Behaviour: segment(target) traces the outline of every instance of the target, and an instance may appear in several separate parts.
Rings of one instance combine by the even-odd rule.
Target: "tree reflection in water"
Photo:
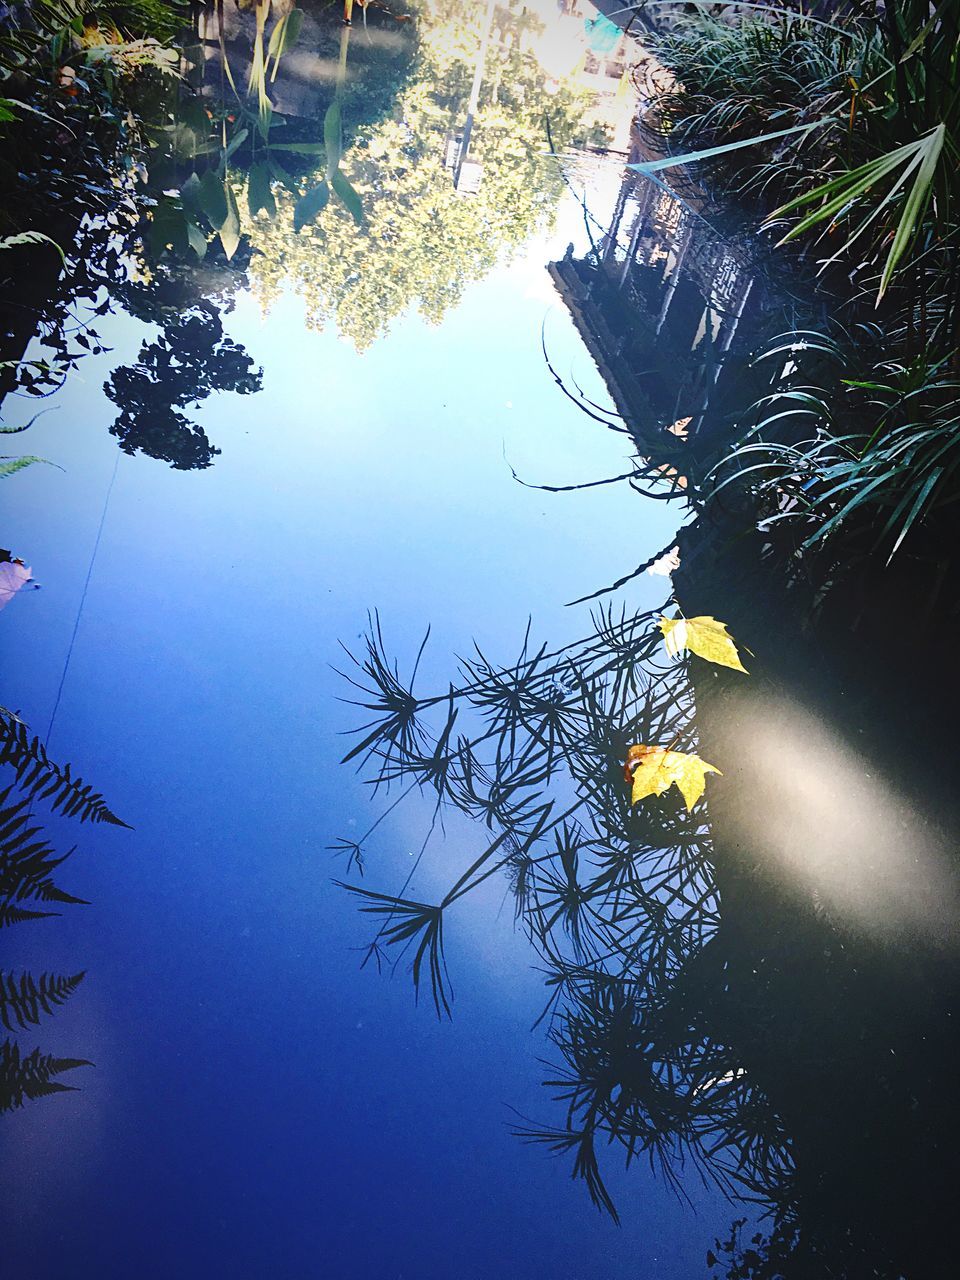
[[[121,450],[130,454],[140,451],[182,470],[208,467],[220,450],[212,445],[200,426],[191,422],[182,410],[221,390],[250,394],[262,389],[262,374],[244,348],[224,335],[222,309],[228,309],[241,274],[225,266],[219,281],[209,267],[202,270],[177,261],[168,265],[148,286],[130,285],[121,290],[124,307],[140,318],[161,324],[163,332],[157,339],[142,344],[136,364],[115,369],[103,389],[121,411],[110,432],[119,438]]]

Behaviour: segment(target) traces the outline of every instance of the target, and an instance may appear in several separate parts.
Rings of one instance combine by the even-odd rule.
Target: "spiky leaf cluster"
[[[372,714],[345,760],[357,760],[374,786],[405,785],[396,805],[415,791],[434,797],[434,818],[405,884],[396,895],[345,885],[380,923],[367,957],[410,956],[416,988],[428,981],[437,1014],[450,1014],[452,996],[443,950],[444,922],[451,907],[492,876],[502,875],[513,894],[515,915],[544,964],[550,998],[543,1013],[564,1067],[547,1082],[565,1114],[562,1126],[522,1125],[521,1136],[570,1155],[595,1204],[615,1214],[596,1152],[600,1144],[621,1147],[628,1163],[642,1155],[679,1188],[678,1169],[686,1159],[719,1182],[763,1194],[782,1181],[790,1168],[783,1133],[757,1085],[747,1078],[733,1050],[706,1028],[694,994],[710,981],[719,905],[701,804],[688,813],[680,796],[667,793],[634,806],[622,772],[627,747],[639,741],[695,750],[692,698],[683,664],[663,664],[657,613],[598,612],[587,636],[554,652],[531,643],[529,626],[516,660],[503,666],[477,650],[461,662],[460,677],[443,692],[414,694],[387,656],[379,618],[371,626],[361,667],[362,706]],[[455,811],[473,820],[484,836],[477,852],[437,904],[423,903],[407,892],[444,811]],[[339,845],[357,866],[382,815],[366,835]]]

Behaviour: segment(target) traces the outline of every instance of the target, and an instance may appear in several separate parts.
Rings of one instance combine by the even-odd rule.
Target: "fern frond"
[[[104,797],[81,779],[72,775],[70,765],[61,766],[50,760],[38,736],[32,736],[24,722],[0,710],[0,764],[8,764],[14,769],[19,785],[28,798],[46,800],[54,811],[61,811],[66,817],[77,817],[80,821],[103,822],[130,828],[107,807]]]
[[[13,924],[28,920],[44,918],[58,915],[61,913],[46,911],[38,911],[21,908],[9,902],[1,902],[0,907],[0,928],[7,927]]]
[[[74,1087],[56,1081],[52,1078],[76,1067],[93,1065],[88,1060],[57,1058],[52,1055],[42,1055],[38,1048],[21,1058],[19,1047],[14,1041],[6,1040],[0,1048],[0,1113],[24,1106],[25,1101],[64,1091],[75,1091]]]
[[[85,904],[85,900],[76,897],[59,888],[51,878],[51,873],[67,859],[73,851],[57,856],[54,850],[40,835],[40,827],[29,825],[29,799],[8,803],[13,788],[9,787],[0,793],[0,901],[7,909],[28,899],[50,902]],[[0,915],[0,924],[13,922]]]
[[[0,971],[0,1021],[9,1030],[14,1030],[14,1024],[22,1029],[39,1023],[42,1013],[51,1014],[72,995],[84,978],[84,971],[70,976],[43,973],[38,980],[31,974],[26,972],[18,976]]]

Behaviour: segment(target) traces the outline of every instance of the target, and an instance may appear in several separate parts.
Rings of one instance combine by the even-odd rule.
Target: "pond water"
[[[4,539],[30,562],[39,590],[25,590],[3,617],[4,697],[46,741],[52,757],[71,761],[133,828],[51,826],[77,845],[66,887],[92,904],[9,932],[10,968],[87,975],[81,989],[36,1036],[46,1052],[91,1060],[77,1091],[11,1114],[5,1136],[5,1255],[11,1276],[160,1275],[411,1277],[692,1275],[730,1208],[693,1180],[687,1207],[647,1171],[609,1169],[624,1226],[598,1215],[566,1166],[511,1135],[517,1116],[544,1117],[544,1029],[530,1030],[546,999],[530,948],[496,884],[463,910],[448,956],[459,993],[453,1022],[438,1024],[428,998],[416,1006],[402,969],[391,983],[359,963],[369,931],[330,877],[346,872],[327,847],[371,822],[370,792],[339,760],[357,716],[338,673],[375,607],[392,647],[411,658],[428,623],[433,628],[424,673],[442,681],[449,656],[479,645],[506,658],[518,648],[528,620],[554,645],[582,630],[588,607],[564,608],[671,539],[678,513],[611,487],[555,496],[518,485],[509,469],[536,483],[569,484],[623,470],[631,441],[595,424],[557,387],[542,356],[541,329],[554,367],[601,405],[610,397],[546,269],[568,250],[589,248],[578,190],[557,190],[555,160],[533,158],[550,198],[436,305],[429,296],[452,276],[424,245],[416,264],[428,317],[409,302],[359,335],[333,316],[320,331],[305,275],[339,249],[304,240],[313,261],[271,258],[234,289],[222,332],[262,369],[262,388],[247,396],[219,389],[185,412],[220,453],[168,449],[161,459],[117,450],[115,370],[150,367],[142,348],[194,340],[158,311],[144,320],[115,301],[96,326],[105,352],[87,356],[30,430],[30,449],[56,465],[30,467],[4,489]],[[411,815],[399,809],[379,829],[367,875],[399,888],[419,839]],[[618,196],[622,165],[614,157],[573,166],[598,217]],[[411,888],[429,897],[440,873],[478,838],[453,826],[438,868],[425,866]],[[667,594],[665,578],[645,578],[631,590],[631,604],[654,607]],[[18,426],[36,411],[31,398],[7,399],[6,423]],[[475,219],[481,196],[444,197],[455,218]],[[198,324],[193,359],[225,363]],[[472,242],[436,245],[442,257],[479,251]],[[136,434],[151,406],[139,400],[127,419]],[[261,280],[273,270],[281,278],[265,308]],[[167,464],[185,457],[213,462],[196,470]],[[382,253],[363,272],[390,272]]]
[[[86,975],[77,992],[40,1025],[17,1033],[23,1048],[91,1062],[62,1077],[79,1091],[35,1100],[5,1117],[3,1239],[9,1274],[33,1278],[167,1276],[606,1280],[695,1277],[735,1217],[752,1218],[751,1190],[724,1175],[730,1203],[702,1154],[743,1140],[744,1162],[772,1177],[791,1129],[757,1118],[776,1088],[756,1050],[757,1092],[747,1089],[731,1010],[702,1044],[689,1003],[669,1036],[697,1058],[681,1087],[668,1054],[648,1053],[657,1106],[671,1090],[700,1127],[693,1153],[597,1148],[619,1224],[595,1208],[566,1151],[556,1158],[512,1131],[566,1123],[555,1080],[562,1051],[548,1039],[543,937],[514,911],[524,819],[469,822],[455,802],[438,825],[431,785],[372,789],[378,760],[340,763],[369,719],[353,661],[377,626],[404,682],[430,626],[417,681],[444,705],[463,659],[514,664],[525,640],[554,652],[594,635],[590,603],[568,604],[629,576],[602,604],[652,619],[671,593],[665,573],[632,572],[674,546],[685,479],[667,445],[708,426],[721,361],[762,308],[743,249],[713,234],[698,208],[623,170],[641,50],[580,9],[504,11],[480,63],[484,13],[437,3],[411,23],[383,8],[343,29],[332,10],[311,10],[271,89],[275,120],[225,106],[219,31],[200,17],[190,96],[180,91],[171,153],[143,146],[110,205],[75,223],[72,269],[46,289],[28,360],[85,337],[85,352],[23,438],[44,459],[4,481],[4,540],[35,576],[2,613],[3,703],[21,714],[57,761],[70,761],[132,829],[41,815],[54,844],[78,848],[56,881],[86,902],[4,932],[8,970]],[[673,979],[684,954],[722,955],[713,994],[803,948],[762,893],[775,941],[731,947],[718,923],[707,827],[668,806],[660,817],[698,865],[643,897],[650,916],[698,887],[697,916],[658,919]],[[454,1017],[438,1019],[426,977],[415,1000],[409,970],[416,951],[366,950],[398,917],[364,916],[334,879],[420,903],[436,903],[499,831],[517,856],[456,906],[444,934]],[[788,865],[797,852],[787,830],[836,825],[829,803],[769,826],[782,797],[762,767],[786,748],[768,729],[791,718],[774,699],[715,717],[714,743],[753,724],[756,781],[720,817],[722,838],[741,851],[767,839]],[[211,119],[231,142],[226,193],[209,185],[201,137]],[[834,920],[853,889],[814,868],[816,919]],[[630,471],[639,449],[663,468],[644,496],[622,483],[570,488]],[[236,70],[256,39],[251,15],[229,14],[222,45]],[[870,912],[885,919],[900,883],[895,851],[874,840],[885,879]],[[950,898],[934,876],[903,916],[911,930]],[[116,208],[144,194],[154,202],[138,249]],[[5,426],[28,423],[38,402],[12,393],[3,404]],[[457,169],[474,75],[481,91],[468,154]],[[801,1007],[783,986],[768,1043]],[[822,750],[800,708],[791,750]],[[557,698],[579,696],[573,667],[556,667]],[[896,1047],[908,985],[888,992]],[[734,921],[743,884],[719,868]],[[684,1128],[650,1105],[652,1131]],[[638,942],[626,966],[643,967],[653,953]],[[744,1004],[756,1024],[762,998],[757,984]],[[862,824],[877,797],[856,792]],[[568,928],[571,965],[587,955]],[[730,606],[750,628],[750,597]],[[330,121],[344,132],[331,165]],[[314,166],[326,125],[325,178]],[[557,158],[540,122],[551,114]],[[686,589],[701,599],[709,571]]]

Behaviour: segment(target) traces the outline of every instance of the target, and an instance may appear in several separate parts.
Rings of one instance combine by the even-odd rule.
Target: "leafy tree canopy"
[[[395,319],[412,307],[429,321],[437,324],[470,282],[481,278],[498,262],[552,222],[562,188],[560,176],[548,155],[547,121],[556,147],[574,142],[584,108],[582,93],[550,83],[533,55],[519,51],[512,15],[500,10],[492,39],[469,154],[484,165],[480,191],[469,196],[457,192],[443,160],[447,139],[463,125],[481,33],[453,17],[425,18],[417,68],[389,117],[358,131],[341,167],[363,202],[363,219],[359,226],[341,201],[330,200],[300,232],[294,230],[293,210],[298,198],[286,190],[276,191],[277,215],[272,219],[260,212],[248,228],[254,254],[250,268],[251,288],[267,310],[287,284],[306,301],[310,326],[320,330],[331,323],[362,352],[387,331]],[[344,103],[345,121],[352,108],[349,90]]]

